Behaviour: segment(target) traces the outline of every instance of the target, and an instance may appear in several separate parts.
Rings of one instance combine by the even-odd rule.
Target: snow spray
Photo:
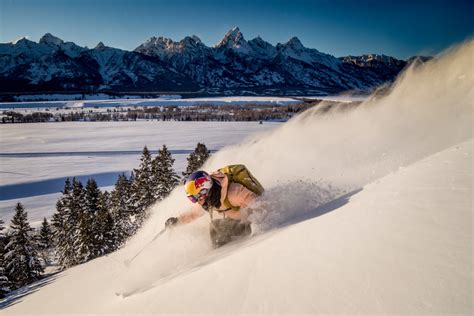
[[[357,106],[322,102],[313,108],[302,113],[275,130],[254,136],[237,145],[225,148],[214,154],[203,168],[209,172],[230,164],[245,164],[264,186],[267,192],[254,207],[264,211],[250,217],[257,232],[265,232],[327,205],[342,195],[362,190],[365,185],[431,154],[472,138],[474,87],[473,73],[474,39],[450,49],[426,63],[419,65],[414,64],[403,72],[385,95],[373,97]],[[208,218],[204,216],[197,221],[174,230],[172,234],[166,234],[152,243],[138,256],[122,281],[123,291],[136,291],[167,280],[173,275],[194,269],[213,252],[209,239]],[[141,230],[118,255],[129,258],[135,254],[161,230],[163,224],[168,217],[175,216],[191,207],[181,185],[166,199],[156,204],[152,209],[152,215]]]

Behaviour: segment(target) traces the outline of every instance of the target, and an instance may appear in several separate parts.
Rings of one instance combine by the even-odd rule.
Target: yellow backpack
[[[239,164],[237,165],[230,165],[222,168],[218,170],[220,172],[224,174],[228,177],[229,183],[233,182],[240,184],[260,197],[264,192],[264,188],[259,182],[250,172],[244,165]],[[234,210],[237,210],[241,207],[236,207],[232,205],[226,196],[225,202],[226,206]]]

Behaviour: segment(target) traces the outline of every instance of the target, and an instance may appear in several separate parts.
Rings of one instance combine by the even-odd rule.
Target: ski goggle
[[[196,203],[201,199],[206,198],[208,194],[208,189],[201,189],[201,190],[198,194],[194,195],[187,195],[187,197],[192,203]]]

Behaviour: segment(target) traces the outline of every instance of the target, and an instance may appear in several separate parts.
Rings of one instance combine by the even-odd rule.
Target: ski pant
[[[227,218],[212,220],[210,226],[210,235],[213,247],[217,248],[228,243],[234,239],[240,237],[247,236],[251,234],[251,229],[250,222],[241,222],[243,221]]]

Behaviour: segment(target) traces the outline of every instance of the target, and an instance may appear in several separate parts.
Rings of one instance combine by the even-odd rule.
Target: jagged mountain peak
[[[154,36],[149,39],[143,44],[141,46],[145,45],[150,46],[165,46],[165,47],[173,45],[180,43],[188,43],[193,44],[202,43],[200,38],[195,35],[191,35],[193,36],[188,36],[184,37],[181,41],[177,42],[173,41],[171,38],[163,37],[162,36],[158,37]]]
[[[0,60],[0,73],[4,70],[14,66],[17,62],[22,63],[29,62],[37,59],[45,55],[52,53],[55,49],[51,47],[46,45],[42,45],[34,41],[29,40],[25,36],[19,39],[11,42],[10,43],[0,44],[0,56],[2,55],[8,58],[7,56],[15,57],[20,56],[20,59],[17,61],[12,61],[8,63],[2,62]]]
[[[249,41],[248,42],[248,43],[252,49],[256,54],[255,57],[261,57],[265,59],[268,58],[272,58],[276,56],[277,52],[275,47],[261,38],[262,37],[258,36],[257,37]]]
[[[160,36],[160,37],[153,36],[144,43],[137,47],[135,51],[149,55],[157,55],[162,57],[164,52],[170,50],[172,51],[177,44],[170,38]]]
[[[160,36],[158,37],[152,36],[147,42],[147,43],[151,43],[155,45],[159,43],[170,44],[175,42],[170,38]]]
[[[190,36],[187,36],[183,39],[177,44],[178,48],[177,50],[178,50],[182,53],[186,51],[191,52],[200,52],[199,55],[202,52],[211,50],[201,41],[201,40],[198,36],[194,35]]]
[[[181,42],[188,43],[196,44],[198,43],[202,43],[201,39],[197,36],[195,35],[191,35],[193,36],[187,36],[182,40],[181,41]]]
[[[266,43],[268,43],[259,35],[257,36],[248,42],[252,41],[253,42],[263,43],[261,42]]]
[[[101,40],[96,46],[94,49],[99,50],[103,50],[107,48]]]
[[[84,51],[88,48],[81,47],[72,42],[65,42],[61,39],[55,36],[50,33],[46,33],[39,41],[39,45],[47,47],[54,50],[61,50],[67,55],[71,57],[76,57],[80,55]]]
[[[317,64],[324,65],[338,72],[341,61],[335,57],[331,55],[319,52],[317,49],[313,49],[304,47],[300,40],[296,37],[291,37],[286,43],[282,44],[277,44],[277,50],[283,57],[290,58],[301,61],[308,64],[315,65]]]
[[[234,27],[226,33],[221,41],[214,46],[217,48],[224,46],[227,46],[237,44],[245,41],[244,37],[239,28],[240,27]]]
[[[263,39],[262,37],[258,36],[248,41],[249,44],[256,45],[261,47],[265,47],[272,46],[273,48],[273,45],[272,45]]]
[[[54,49],[52,46],[42,45],[34,41],[29,40],[25,37],[22,38],[2,46],[4,48],[0,50],[0,54],[4,53],[9,54],[17,55],[25,53],[26,54],[33,58],[38,58],[45,54],[51,53]]]
[[[252,43],[261,46],[270,46],[274,47],[273,45],[263,39],[262,37],[258,36],[248,41],[248,43]]]
[[[298,37],[291,37],[287,42],[282,44],[278,43],[276,47],[277,48],[279,52],[281,52],[286,55],[299,55],[309,49],[304,47]]]
[[[23,37],[19,39],[12,42],[13,45],[23,46],[26,45],[36,44],[35,42],[30,40],[26,37]]]
[[[171,38],[159,37],[153,36],[144,43],[138,46],[134,51],[147,55],[152,56],[157,56],[163,59],[168,53],[168,51],[174,51],[174,47],[178,45]]]
[[[240,35],[242,35],[242,34],[239,27],[237,26],[234,27],[230,30],[227,32],[225,36],[227,36],[234,37],[234,38]]]
[[[234,27],[226,33],[223,39],[217,44],[213,48],[218,51],[217,58],[222,61],[226,60],[226,51],[230,50],[238,54],[248,55],[252,55],[253,51],[252,48],[246,40],[238,27]]]
[[[385,62],[389,61],[390,58],[392,58],[388,56],[383,54],[377,54],[371,53],[373,54],[365,54],[360,57],[362,57],[370,61],[371,60],[375,60]]]
[[[186,62],[197,58],[201,58],[210,55],[209,48],[204,44],[203,44],[198,36],[194,35],[190,36],[187,36],[178,42],[176,42],[169,38],[159,37],[152,37],[144,43],[137,47],[134,51],[149,56],[158,57],[162,60],[179,59]]]
[[[301,42],[298,37],[295,36],[291,38],[284,44],[282,45],[293,47],[291,48],[298,49],[303,49],[305,48]]]
[[[9,43],[6,44],[9,44],[15,45],[21,42],[30,41],[25,37],[21,37],[21,38],[14,40]]]
[[[47,34],[43,35],[39,41],[39,44],[44,44],[50,46],[60,46],[65,43],[64,42],[63,40],[55,36],[50,33],[45,33]]]
[[[301,59],[298,57],[302,54],[306,55],[306,54],[309,49],[305,48],[297,37],[291,37],[287,42],[282,44],[278,43],[276,47],[279,52],[286,56],[290,56],[296,59]]]

